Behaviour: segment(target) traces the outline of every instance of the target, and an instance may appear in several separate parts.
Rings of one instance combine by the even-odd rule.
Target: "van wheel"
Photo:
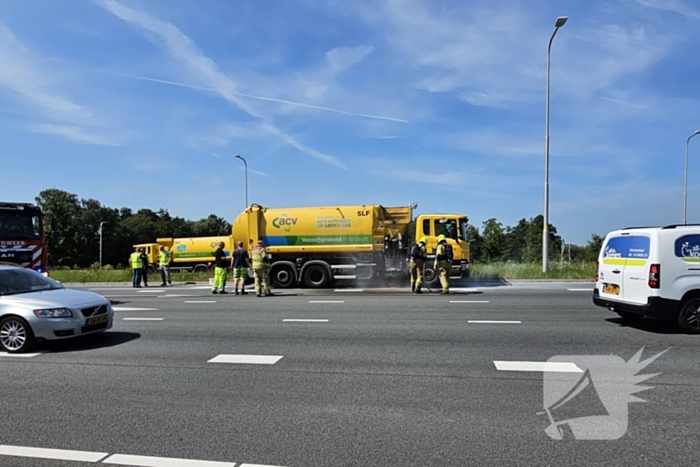
[[[304,282],[307,287],[312,288],[322,288],[328,285],[330,281],[330,276],[328,270],[324,266],[320,265],[311,265],[305,270],[304,275]]]
[[[644,317],[643,316],[643,315],[638,314],[629,312],[622,311],[618,311],[617,314],[622,318],[628,320],[638,320]]]
[[[685,331],[692,334],[700,334],[700,298],[697,297],[686,300],[681,306],[678,318],[678,325]]]

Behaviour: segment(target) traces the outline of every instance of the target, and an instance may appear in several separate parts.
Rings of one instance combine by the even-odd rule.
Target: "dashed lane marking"
[[[493,361],[498,371],[543,372],[557,372],[580,373],[584,372],[575,363],[569,362],[539,362],[517,361]]]
[[[139,290],[138,293],[162,293],[166,291],[162,289],[150,289],[148,290]]]
[[[344,303],[344,301],[340,300],[310,300],[309,303]]]
[[[102,453],[79,451],[48,449],[28,447],[2,445],[0,448],[0,455],[19,457],[39,458],[43,459],[60,460],[82,462],[98,462],[108,456],[108,453]]]
[[[161,321],[165,319],[163,318],[138,318],[134,317],[136,318],[125,318],[122,320],[127,321]]]
[[[469,320],[468,323],[479,324],[521,324],[521,321],[507,321],[503,320],[499,321],[495,320]]]
[[[114,306],[112,307],[114,311],[155,311],[160,310],[157,308],[148,308],[128,307],[122,307]]]
[[[455,300],[453,301],[448,302],[451,303],[489,303],[489,301],[468,300],[466,300],[458,301],[460,300]]]
[[[28,358],[35,357],[42,354],[47,353],[47,352],[25,353],[14,354],[5,352],[0,352],[0,357],[19,358]]]
[[[450,288],[450,291],[453,292],[477,292],[480,290],[477,288]]]
[[[365,290],[363,289],[334,289],[334,292],[362,292]]]
[[[103,464],[149,467],[235,467],[235,463],[184,459],[142,456],[125,455],[121,454],[115,454],[104,460]]]
[[[255,355],[222,354],[211,359],[206,363],[218,363],[241,364],[265,364],[269,365],[277,363],[284,356]]]
[[[327,319],[283,319],[283,322],[329,322],[329,320]]]

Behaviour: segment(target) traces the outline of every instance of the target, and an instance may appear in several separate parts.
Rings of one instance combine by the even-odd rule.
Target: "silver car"
[[[37,343],[86,335],[105,331],[113,327],[114,312],[109,301],[98,294],[66,288],[58,282],[33,270],[14,266],[0,265],[0,351],[11,353],[21,353],[30,350]]]

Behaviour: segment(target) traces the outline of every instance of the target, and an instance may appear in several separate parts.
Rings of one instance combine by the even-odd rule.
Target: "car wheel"
[[[639,314],[629,312],[621,311],[617,311],[619,312],[615,312],[622,318],[628,320],[638,320],[640,319],[644,316]]]
[[[8,317],[0,321],[0,349],[9,353],[22,353],[31,349],[34,345],[34,337],[31,329],[27,322],[20,318],[16,317]]]
[[[307,287],[312,288],[323,288],[328,284],[330,280],[330,276],[328,270],[324,266],[320,265],[310,265],[304,273],[304,281]]]
[[[685,301],[681,306],[678,318],[678,325],[685,331],[692,334],[700,334],[700,298],[691,298]]]

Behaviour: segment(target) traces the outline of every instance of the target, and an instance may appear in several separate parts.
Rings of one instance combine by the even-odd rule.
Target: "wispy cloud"
[[[106,137],[87,133],[80,128],[75,126],[60,125],[45,123],[43,124],[28,125],[27,129],[32,132],[39,133],[57,135],[64,137],[66,139],[82,144],[101,145],[119,147],[122,145],[117,143]]]
[[[99,126],[98,119],[90,109],[71,100],[55,90],[56,84],[49,79],[51,71],[40,67],[41,60],[35,56],[33,52],[23,45],[5,25],[0,22],[0,86],[10,90],[29,106],[29,114],[40,120],[52,120],[56,123],[36,123],[29,125],[28,129],[33,132],[57,135],[76,143],[115,146],[119,146],[112,138],[97,133],[106,133]]]
[[[633,0],[633,1],[647,7],[659,10],[675,13],[695,19],[700,19],[700,10],[692,8],[680,0]]]
[[[308,155],[329,164],[345,169],[344,165],[335,157],[321,152],[299,142],[289,135],[275,126],[273,122],[263,114],[241,99],[237,90],[236,83],[221,71],[218,65],[198,48],[194,42],[174,25],[154,17],[144,12],[129,8],[113,0],[92,0],[120,19],[143,30],[146,36],[165,49],[175,58],[188,67],[206,86],[215,90],[221,97],[234,104],[240,109],[250,115],[263,121],[269,131],[291,146]],[[154,34],[158,40],[153,39]]]
[[[401,123],[409,123],[408,120],[387,116],[357,113],[350,112],[338,109],[293,101],[271,97],[261,96],[238,92],[234,92],[232,94],[245,98],[261,101],[271,102],[304,108],[328,112],[355,117],[390,121]],[[138,76],[131,76],[119,74],[119,76],[132,79],[188,88],[196,90],[218,93],[217,89],[209,87],[200,86],[168,80]]]

